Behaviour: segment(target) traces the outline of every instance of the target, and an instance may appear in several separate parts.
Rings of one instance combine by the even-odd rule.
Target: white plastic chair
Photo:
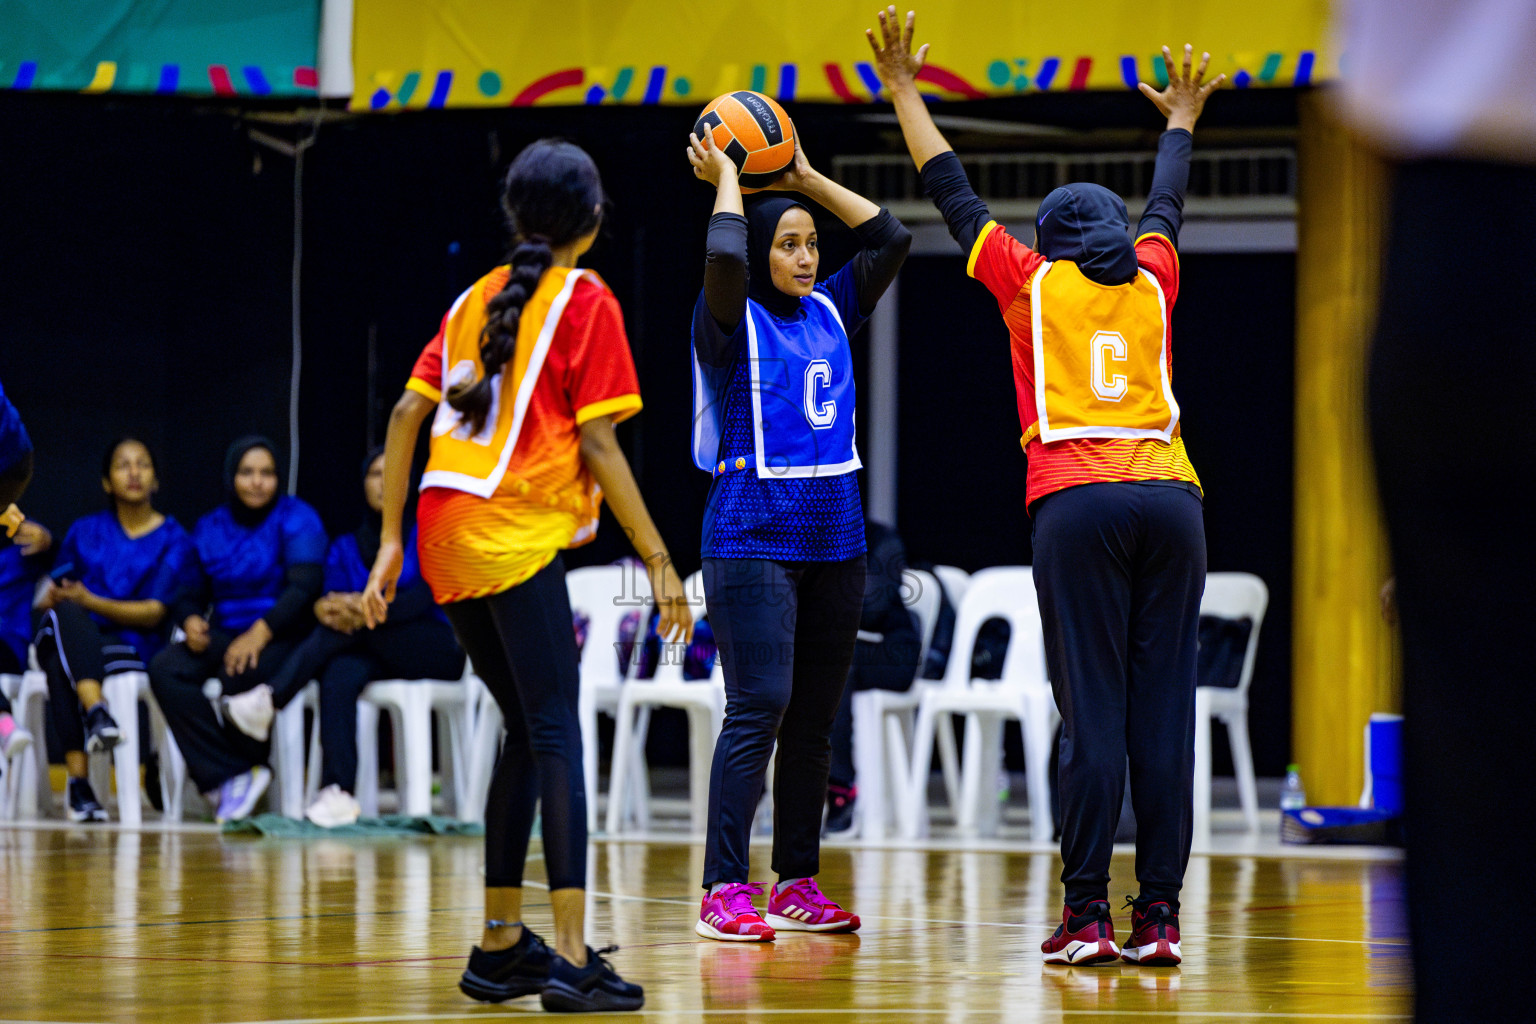
[[[580,567],[567,573],[566,582],[573,614],[583,614],[589,620],[579,662],[580,682],[578,705],[583,747],[583,763],[589,833],[598,830],[599,713],[617,716],[623,684],[632,675],[637,653],[643,643],[650,606],[644,597],[648,590],[643,568],[630,565]],[[633,761],[624,775],[637,789],[621,795],[610,788],[609,801],[630,801],[632,806],[643,808],[648,804],[647,770],[642,743],[631,746]],[[641,618],[630,657],[621,665],[618,653],[619,629],[625,615],[638,611]]]
[[[933,572],[944,588],[953,606],[958,610],[965,596],[971,578],[969,573],[957,567],[948,565],[935,565]]]
[[[923,690],[941,685],[938,680],[915,679],[907,691],[868,690],[855,692],[852,697],[853,749],[857,791],[858,836],[865,839],[883,838],[894,822],[899,833],[904,831],[899,820],[903,803],[902,796],[911,753],[909,742],[913,721]],[[921,644],[918,662],[919,671],[926,657],[936,628],[942,596],[937,577],[925,571],[908,569],[903,582],[903,599],[918,621]],[[959,801],[960,773],[953,730],[941,729],[936,733],[945,783],[952,803]]]
[[[1208,573],[1199,614],[1235,620],[1250,619],[1252,624],[1237,688],[1201,686],[1196,688],[1193,812],[1194,836],[1207,840],[1210,834],[1212,758],[1211,749],[1211,718],[1220,719],[1226,726],[1247,832],[1256,833],[1259,829],[1258,803],[1247,719],[1248,698],[1261,626],[1267,609],[1268,588],[1256,574],[1236,572]]]
[[[983,797],[986,781],[993,778],[1001,759],[1002,726],[1007,719],[1019,719],[1023,733],[1033,839],[1048,843],[1053,831],[1048,782],[1048,768],[1053,732],[1059,717],[1046,677],[1043,635],[1030,567],[991,567],[972,576],[958,611],[953,643],[942,687],[924,690],[921,696],[904,808],[899,820],[908,838],[917,838],[926,825],[926,780],[937,728],[947,728],[950,716],[961,714],[968,716],[960,799],[955,808],[959,833],[965,836],[995,831],[998,814],[997,799]],[[997,680],[972,679],[970,673],[975,640],[984,621],[993,618],[1006,619],[1011,629],[1001,677]]]
[[[45,737],[45,711],[48,692],[45,674],[30,668],[22,675],[0,675],[0,686],[12,705],[13,715],[19,724],[30,732],[33,738],[32,746],[4,765],[4,788],[0,792],[0,820],[34,819],[40,816],[40,811],[49,808],[53,797],[48,767]]]
[[[436,716],[443,756],[444,791],[452,797],[455,813],[462,816],[467,808],[465,753],[468,738],[473,735],[475,710],[468,698],[468,688],[462,678],[455,681],[429,680],[381,680],[367,684],[359,698],[357,736],[358,771],[356,796],[364,816],[377,817],[379,796],[377,735],[380,711],[390,712],[394,725],[396,775],[400,780],[400,809],[403,814],[421,818],[432,813],[432,726]],[[472,671],[466,661],[465,676]]]
[[[306,751],[309,759],[307,774],[317,780],[319,763],[318,726],[319,684],[311,680],[287,705],[276,712],[272,726],[271,764],[274,771],[274,789],[279,813],[287,818],[302,819],[312,786],[306,776]],[[304,727],[306,709],[313,710],[316,721],[307,740]]]
[[[138,827],[142,822],[140,791],[139,719],[137,705],[140,700],[146,703],[159,762],[163,821],[181,821],[187,773],[185,761],[151,691],[148,672],[132,671],[108,675],[102,682],[103,697],[120,730],[120,739],[111,752],[116,776],[119,821],[125,827]],[[108,792],[104,759],[92,758],[93,787],[101,799]]]
[[[675,646],[669,651],[666,647],[653,679],[627,679],[622,683],[616,715],[615,739],[605,831],[617,836],[633,823],[623,801],[612,796],[628,792],[631,772],[635,771],[635,751],[644,744],[645,723],[637,720],[637,714],[654,707],[679,707],[688,713],[690,740],[690,815],[692,832],[702,835],[707,825],[710,774],[714,745],[722,727],[725,709],[725,690],[721,659],[717,657],[709,680],[688,681],[683,677],[682,648]],[[695,572],[684,583],[684,591],[696,621],[706,614],[702,572]]]

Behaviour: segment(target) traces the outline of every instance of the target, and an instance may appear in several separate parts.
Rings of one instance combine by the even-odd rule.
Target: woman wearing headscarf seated
[[[143,441],[125,437],[109,447],[102,462],[102,485],[111,508],[77,520],[69,529],[59,550],[51,580],[37,602],[36,660],[49,679],[49,715],[64,751],[67,778],[65,810],[73,821],[104,821],[108,819],[87,778],[87,753],[109,751],[120,738],[113,714],[135,716],[137,707],[108,708],[103,699],[102,682],[108,675],[145,669],[146,662],[165,646],[169,609],[186,579],[194,557],[190,537],[178,522],[155,509],[153,503],[158,487],[155,458]]]
[[[320,723],[323,758],[320,792],[305,813],[313,823],[329,828],[356,822],[360,809],[354,795],[357,770],[357,700],[368,683],[385,679],[458,680],[464,671],[466,657],[419,571],[414,523],[406,536],[404,565],[388,619],[371,629],[365,628],[361,594],[381,544],[384,448],[371,450],[363,465],[363,489],[369,512],[355,531],[338,537],[329,547],[325,567],[325,594],[313,604],[319,624],[270,682],[229,700],[228,706],[236,726],[244,728],[249,719],[239,706],[264,699],[280,708],[287,705],[313,678],[320,681]],[[265,738],[266,730],[262,725],[257,738]]]
[[[321,592],[327,537],[316,511],[298,498],[279,493],[276,448],[270,440],[252,436],[236,441],[227,452],[224,469],[226,502],[200,519],[193,532],[197,568],[173,611],[173,621],[185,632],[185,639],[161,652],[149,665],[153,691],[200,790],[217,796],[215,819],[221,822],[247,818],[270,781],[267,741],[254,738],[251,724],[236,728],[232,713],[219,713],[204,693],[204,682],[216,676],[226,697],[252,690],[277,672],[313,624],[311,605]],[[263,702],[255,701],[248,710],[259,717]],[[269,700],[263,709],[269,726],[272,711]]]

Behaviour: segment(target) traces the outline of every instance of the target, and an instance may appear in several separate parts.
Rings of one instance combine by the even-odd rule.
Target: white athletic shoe
[[[358,801],[338,785],[332,784],[321,790],[306,811],[306,817],[315,824],[324,828],[332,828],[355,823],[362,812]]]
[[[225,712],[230,721],[243,733],[259,741],[265,741],[269,738],[271,725],[275,712],[270,685],[263,683],[243,692],[223,698]]]

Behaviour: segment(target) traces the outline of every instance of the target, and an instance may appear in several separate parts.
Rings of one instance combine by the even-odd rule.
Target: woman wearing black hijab
[[[332,541],[326,556],[324,594],[313,605],[319,623],[270,681],[269,704],[284,708],[313,678],[320,681],[320,724],[323,761],[320,792],[305,813],[312,822],[327,828],[356,821],[360,809],[354,797],[357,768],[357,700],[368,683],[383,679],[460,679],[466,659],[419,569],[414,525],[406,536],[404,565],[388,619],[371,630],[365,624],[361,593],[381,543],[384,448],[373,449],[363,463],[363,488],[368,511],[357,529]],[[238,728],[246,726],[239,705],[259,696],[265,685],[230,699],[227,705]]]
[[[859,928],[859,918],[827,898],[817,886],[821,821],[831,757],[830,734],[848,675],[861,613],[865,572],[864,516],[855,473],[860,464],[854,443],[855,395],[849,337],[862,326],[904,261],[912,237],[894,216],[814,171],[797,145],[794,163],[769,189],[798,191],[831,212],[856,232],[862,251],[830,278],[818,284],[819,246],[815,222],[805,205],[784,196],[759,197],[744,207],[733,163],[709,141],[693,138],[689,156],[696,175],[716,187],[704,283],[693,317],[695,464],[714,476],[705,514],[702,550],[707,609],[720,649],[727,693],[726,717],[713,759],[701,913],[694,930],[703,937],[733,941],[770,941],[778,929],[841,933]],[[766,920],[750,899],[763,891],[749,879],[748,835],[776,741],[779,749],[775,779],[773,869],[780,877],[768,898]]]
[[[151,687],[201,792],[217,793],[216,818],[220,822],[247,817],[271,780],[264,728],[258,740],[215,711],[202,690],[206,679],[217,676],[226,695],[248,692],[274,675],[312,623],[310,607],[322,588],[326,535],[317,513],[299,498],[279,493],[275,444],[265,438],[250,435],[235,442],[227,451],[224,468],[225,502],[199,520],[192,534],[197,563],[172,612],[172,621],[184,630],[185,640],[162,651],[150,664]],[[271,703],[259,700],[246,710],[252,719],[270,724]]]

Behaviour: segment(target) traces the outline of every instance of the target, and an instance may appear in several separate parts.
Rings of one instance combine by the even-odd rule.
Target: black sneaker
[[[460,989],[471,998],[481,1001],[495,1003],[540,992],[549,980],[553,955],[544,940],[525,926],[517,943],[504,950],[489,953],[477,946],[472,948],[468,965],[459,982]]]
[[[845,787],[829,783],[827,799],[827,813],[823,831],[825,835],[830,836],[846,833],[854,827],[854,813],[857,791],[855,787]]]
[[[639,1010],[644,1004],[643,987],[623,980],[604,958],[604,954],[616,951],[618,947],[611,946],[597,951],[587,948],[588,963],[583,967],[577,968],[558,955],[553,956],[548,980],[541,993],[541,1004],[545,1010],[559,1012],[626,1011]]]
[[[99,702],[84,714],[86,737],[85,749],[87,753],[103,753],[112,750],[121,738],[120,730],[115,720],[107,710],[104,702]]]
[[[66,793],[66,811],[70,820],[76,822],[105,822],[109,820],[107,812],[97,799],[90,784],[85,778],[68,778]]]

